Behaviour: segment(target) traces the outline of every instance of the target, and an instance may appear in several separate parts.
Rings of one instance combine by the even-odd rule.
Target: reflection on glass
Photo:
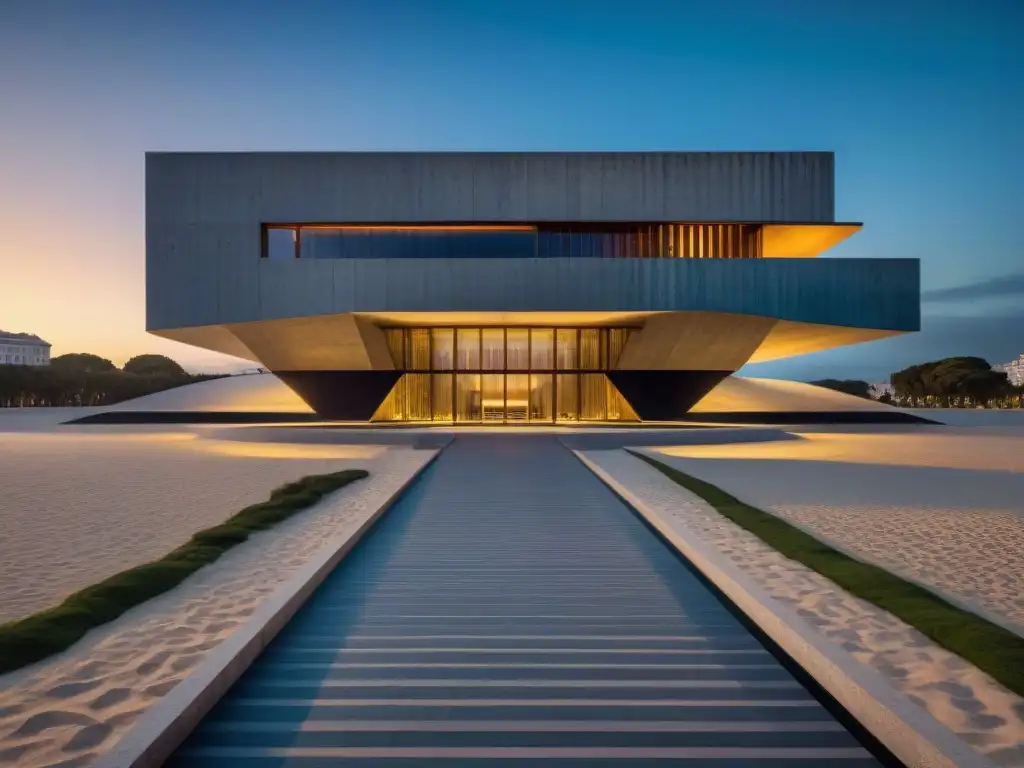
[[[521,328],[508,328],[506,332],[506,366],[508,370],[529,370],[529,334],[527,329]]]
[[[452,390],[453,384],[453,377],[449,374],[433,374],[432,379],[432,415],[434,421],[453,421],[453,394]]]
[[[482,333],[482,340],[483,370],[505,370],[505,352],[504,329],[498,328],[483,328]]]
[[[402,421],[406,420],[405,410],[404,406],[405,402],[406,377],[403,375],[389,393],[371,418],[371,421]]]
[[[550,370],[554,368],[554,329],[533,329],[530,331],[531,337],[531,362],[530,367],[534,370]]]
[[[531,421],[550,422],[553,418],[553,376],[549,374],[530,374],[530,412],[529,417]]]
[[[608,330],[609,338],[609,356],[608,367],[611,368],[615,367],[622,352],[625,348],[629,335],[631,329],[625,328],[613,328]]]
[[[530,374],[516,373],[509,373],[506,377],[506,420],[511,422],[516,421],[526,421],[528,418],[530,402]]]
[[[405,373],[373,414],[372,421],[516,421],[638,420],[634,410],[602,373],[578,374],[573,371],[604,371],[616,366],[633,329],[625,328],[487,328],[382,328],[389,353],[398,368],[422,373]],[[489,375],[440,373],[454,369],[461,371],[489,371]],[[552,369],[572,371],[551,376]]]
[[[391,328],[384,331],[386,342],[394,364],[397,368],[401,369],[404,365],[403,345],[404,335],[404,329],[396,328]]]
[[[483,374],[481,378],[482,382],[482,409],[484,421],[503,421],[505,417],[504,388],[504,374]]]
[[[560,421],[574,421],[579,419],[578,398],[579,375],[573,374],[557,374],[557,386],[556,419]]]
[[[429,370],[430,364],[430,329],[414,328],[409,331],[405,352],[406,356],[406,368],[410,370]]]
[[[481,375],[477,374],[460,374],[456,374],[457,405],[456,420],[460,422],[477,422],[482,421]]]
[[[603,226],[598,225],[482,226],[399,226],[291,225],[265,228],[265,256],[273,258],[333,259],[476,258],[611,258],[756,258],[762,255],[762,228],[758,225],[743,224],[634,223]]]
[[[407,419],[412,421],[431,420],[430,378],[429,374],[410,374],[405,374],[406,384],[406,405]]]
[[[580,332],[580,368],[590,370],[599,370],[603,369],[603,347],[600,329],[582,329]]]
[[[431,330],[432,352],[432,370],[452,370],[454,363],[454,330],[449,328],[436,328]]]
[[[613,384],[606,377],[607,397],[607,416],[608,420],[618,420],[639,421],[639,418],[633,409]]]
[[[603,373],[590,374],[562,373],[516,373],[507,374],[451,373],[408,373],[403,375],[372,416],[372,421],[425,421],[470,423],[491,422],[523,422],[544,423],[572,421],[639,421],[637,414]]]
[[[273,260],[292,259],[296,258],[296,230],[292,228],[280,228],[268,227],[266,231],[266,257]]]
[[[607,398],[606,378],[604,374],[582,374],[581,379],[581,396],[580,419],[587,421],[601,421],[606,420],[607,416],[606,402]]]
[[[299,249],[300,257],[306,259],[335,259],[343,257],[343,236],[340,230],[313,228],[305,227],[300,229],[299,242]]]
[[[577,329],[557,329],[557,367],[562,370],[572,370],[577,368]]]
[[[457,330],[457,369],[462,370],[480,370],[480,330],[476,328]]]
[[[534,257],[536,234],[532,227],[522,226],[495,227],[477,226],[456,227],[448,226],[431,227],[349,226],[301,226],[301,257],[324,259],[361,258],[395,259],[406,258],[515,258]]]

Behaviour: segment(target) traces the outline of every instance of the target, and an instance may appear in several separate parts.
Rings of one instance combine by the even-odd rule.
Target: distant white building
[[[50,362],[50,355],[51,345],[35,335],[23,333],[13,333],[0,330],[0,365],[48,366]]]
[[[1024,385],[1024,354],[1023,354],[1015,360],[1005,364],[993,366],[993,370],[1005,372],[1013,386],[1019,386]]]

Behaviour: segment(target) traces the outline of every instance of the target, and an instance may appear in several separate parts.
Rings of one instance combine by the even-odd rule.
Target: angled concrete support
[[[646,421],[672,421],[684,418],[690,409],[733,371],[612,370],[607,373],[608,378],[630,404],[640,419]]]
[[[294,391],[323,419],[350,421],[368,421],[400,378],[401,371],[392,370],[331,371],[275,371],[274,373]]]

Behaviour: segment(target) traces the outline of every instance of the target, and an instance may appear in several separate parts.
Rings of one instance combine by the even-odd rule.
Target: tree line
[[[65,407],[109,405],[182,385],[221,377],[216,375],[195,375],[187,373],[177,362],[165,356],[149,354],[133,357],[119,370],[110,360],[88,353],[73,353],[54,357],[48,367],[34,367],[15,365],[0,366],[0,407]]]
[[[891,392],[875,392],[873,387],[866,381],[826,379],[810,383],[856,396],[876,399],[882,402],[905,407],[978,408],[1024,408],[1024,386],[1013,386],[1005,372],[993,370],[987,361],[978,357],[953,357],[910,366],[891,375],[890,380]]]

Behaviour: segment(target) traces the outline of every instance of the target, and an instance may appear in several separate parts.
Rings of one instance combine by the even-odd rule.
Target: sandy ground
[[[1020,564],[1024,545],[1024,429],[997,429],[940,427],[899,434],[805,433],[800,441],[720,446],[683,446],[657,449],[669,464],[727,490],[743,500],[786,518],[854,555],[876,563],[949,596],[952,600],[1024,635],[1024,567]]]
[[[1000,766],[1024,767],[1024,700],[1007,691],[981,671],[937,645],[895,617],[849,595],[823,577],[786,558],[715,512],[710,506],[666,478],[660,472],[621,451],[592,451],[585,454],[685,536],[697,536],[721,552],[766,590],[771,597],[791,606],[815,629],[881,675],[892,685]]]
[[[893,410],[891,406],[800,382],[737,376],[729,376],[693,406],[692,412],[809,411],[833,412],[838,411],[886,411]]]
[[[347,487],[324,502],[247,541],[187,580],[182,586],[131,611],[105,627],[95,631],[62,655],[0,678],[0,764],[34,767],[84,765],[115,743],[141,713],[175,686],[209,651],[241,625],[263,601],[320,548],[350,534],[428,460],[434,452],[394,446],[369,461],[311,460],[327,468],[356,464],[369,468],[372,477]],[[193,473],[178,479],[178,491],[199,504],[209,504],[210,516],[217,500],[237,498],[221,490],[195,490],[223,473],[232,473],[235,486],[255,482],[267,487],[275,483],[265,473],[284,472],[292,477],[311,468],[310,460],[284,462],[291,470],[251,459],[252,469],[241,470],[228,464],[214,462],[220,471],[208,473],[198,465],[213,460],[207,452],[184,458],[158,453],[178,470]],[[166,487],[160,493],[139,495],[166,515],[174,509],[185,512],[181,494],[168,503]],[[123,539],[120,545],[131,550],[117,555],[123,560],[137,560],[139,550],[152,546],[141,539]],[[165,517],[150,510],[145,518],[152,536],[165,524]],[[89,531],[85,535],[99,547],[104,538],[119,535],[106,524],[104,535]],[[150,474],[158,471],[152,450],[139,466]],[[189,526],[180,522],[166,522],[183,535]],[[100,548],[108,555],[120,550]],[[229,493],[249,493],[236,487]]]
[[[312,413],[310,407],[281,381],[270,373],[234,376],[197,383],[156,393],[110,406],[104,410],[166,411],[236,411],[259,412],[275,411],[280,412]]]
[[[282,382],[271,374],[257,374],[228,377],[194,384],[153,394],[115,405],[93,410],[176,411],[268,411],[310,413],[310,408]],[[892,410],[889,406],[800,382],[730,376],[694,406],[694,412],[738,411],[837,411]]]
[[[0,621],[13,619],[49,606],[75,590],[131,566],[162,556],[188,539],[196,530],[218,523],[246,505],[265,499],[272,489],[304,475],[338,470],[350,466],[365,466],[385,449],[373,446],[250,444],[198,439],[195,434],[173,430],[148,433],[107,427],[92,428],[88,431],[4,432],[4,414],[0,411],[0,519],[4,532],[0,543]]]

